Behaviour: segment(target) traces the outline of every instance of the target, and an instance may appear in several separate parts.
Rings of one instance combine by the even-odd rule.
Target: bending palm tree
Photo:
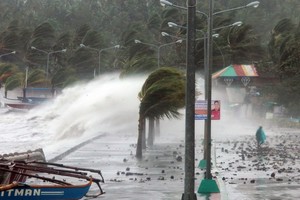
[[[138,158],[142,158],[142,147],[145,140],[145,122],[146,118],[153,119],[159,119],[164,117],[171,118],[179,118],[181,114],[177,111],[184,106],[185,88],[185,77],[183,73],[176,69],[172,68],[160,68],[149,75],[142,88],[139,94],[140,102],[139,117],[138,134],[138,138],[136,156]]]

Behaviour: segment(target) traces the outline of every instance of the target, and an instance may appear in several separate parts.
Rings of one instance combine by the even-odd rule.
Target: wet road
[[[103,190],[107,193],[95,199],[119,199],[142,200],[155,199],[168,200],[181,199],[184,188],[184,163],[182,159],[184,150],[183,141],[171,142],[166,142],[157,144],[152,148],[147,150],[144,154],[144,158],[141,162],[135,159],[135,144],[136,142],[134,137],[120,137],[104,136],[96,139],[89,143],[78,148],[61,159],[56,161],[64,164],[69,165],[100,169],[106,182],[102,184]],[[200,169],[196,168],[195,190],[197,190],[203,177],[203,173]],[[197,194],[197,199],[220,199],[220,194],[213,194],[209,196]],[[95,194],[97,188],[93,187],[90,192]],[[198,166],[198,160],[194,163]],[[58,155],[50,155],[54,157]]]
[[[184,188],[184,167],[183,157],[184,150],[183,141],[171,141],[165,140],[156,144],[153,148],[148,148],[144,154],[144,158],[141,162],[135,159],[135,138],[131,136],[110,136],[106,135],[91,141],[71,152],[60,160],[58,162],[65,164],[91,168],[101,169],[106,183],[102,185],[103,189],[106,193],[96,199],[125,199],[138,200],[142,199],[146,200],[155,199],[168,200],[181,199]],[[293,173],[287,171],[276,174],[276,179],[271,179],[270,174],[275,170],[264,162],[265,169],[261,170],[257,168],[258,164],[255,158],[250,158],[250,154],[245,154],[247,158],[244,161],[238,150],[240,145],[243,144],[245,149],[251,139],[244,137],[245,141],[237,140],[240,142],[215,142],[213,152],[217,168],[212,168],[213,175],[216,175],[221,193],[206,195],[197,194],[197,199],[201,199],[214,200],[218,199],[227,200],[254,200],[258,199],[287,200],[291,200],[298,199],[300,186],[299,172],[297,167],[300,159],[296,159]],[[195,191],[197,191],[205,172],[197,168],[199,160],[202,159],[202,148],[200,144],[196,144],[196,149],[195,174]],[[266,159],[271,165],[280,164],[279,160]],[[274,150],[277,145],[274,138],[273,144],[269,144],[270,149]],[[91,193],[96,192],[96,188],[92,188]],[[280,137],[276,136],[279,141]],[[288,161],[285,162],[289,165]]]

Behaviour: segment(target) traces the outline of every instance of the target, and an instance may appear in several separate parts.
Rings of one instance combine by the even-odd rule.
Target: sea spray
[[[43,107],[33,110],[32,115],[38,116],[45,124],[49,133],[53,135],[53,140],[58,140],[75,137],[91,137],[104,132],[109,132],[113,134],[118,132],[127,133],[134,133],[137,128],[139,101],[137,97],[145,78],[135,78],[121,79],[115,74],[100,77],[85,83],[80,83],[68,88],[64,89],[61,95],[57,97],[54,101],[49,103]]]
[[[61,148],[68,145],[74,145],[104,133],[117,135],[118,134],[136,136],[138,131],[138,112],[139,106],[138,93],[147,77],[133,77],[124,79],[120,79],[118,74],[109,74],[100,76],[92,80],[79,83],[64,89],[60,95],[52,101],[48,102],[44,105],[27,112],[1,112],[0,120],[1,130],[1,140],[2,152],[9,152],[40,148],[46,148],[50,151],[60,151]],[[213,139],[220,139],[224,137],[249,134],[253,134],[257,127],[252,128],[247,120],[240,120],[238,116],[233,116],[226,112],[225,107],[223,107],[221,120],[216,120],[212,122],[212,135]],[[161,120],[161,137],[155,142],[164,142],[164,138],[169,141],[168,135],[172,135],[174,140],[184,140],[185,132],[185,110],[183,109],[179,112],[183,114],[180,119],[165,119]],[[204,134],[203,120],[196,120],[196,139],[202,139]],[[203,79],[198,77],[197,84],[198,90],[202,93],[199,98],[204,98],[204,84]],[[226,98],[226,94],[220,96],[213,97],[222,100]],[[7,108],[1,108],[2,111]]]

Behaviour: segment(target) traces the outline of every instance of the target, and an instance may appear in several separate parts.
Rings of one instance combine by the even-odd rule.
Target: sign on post
[[[203,120],[207,119],[207,102],[204,100],[197,100],[195,104],[195,120]],[[211,114],[211,119],[214,120],[220,120],[221,109],[221,105],[220,100],[212,100],[211,103],[211,109],[212,107]]]

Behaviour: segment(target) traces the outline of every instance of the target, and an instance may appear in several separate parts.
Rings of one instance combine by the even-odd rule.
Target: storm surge
[[[96,78],[88,82],[83,82],[64,89],[60,95],[52,102],[49,102],[41,107],[32,110],[30,114],[32,119],[37,118],[43,123],[45,124],[45,130],[52,136],[52,140],[62,140],[70,138],[79,138],[83,137],[87,138],[95,136],[102,133],[131,133],[137,128],[139,101],[137,97],[145,78],[136,78],[120,79],[116,74],[111,74]]]

